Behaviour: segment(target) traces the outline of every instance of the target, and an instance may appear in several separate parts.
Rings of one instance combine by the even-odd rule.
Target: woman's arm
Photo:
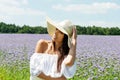
[[[74,27],[73,30],[72,40],[71,43],[72,43],[70,48],[68,56],[66,58],[65,64],[68,66],[72,66],[73,65],[76,58],[76,50],[77,38],[77,34],[76,27]]]
[[[49,76],[47,76],[43,73],[41,73],[38,77],[43,79],[46,80],[68,80],[63,76],[62,76],[58,78],[53,78]]]

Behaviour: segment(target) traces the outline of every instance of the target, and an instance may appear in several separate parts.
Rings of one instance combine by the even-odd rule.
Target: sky
[[[94,26],[109,27],[119,27],[120,29],[120,0],[0,0],[0,22],[4,22],[8,24],[15,24],[21,26],[25,25],[34,26],[46,26],[46,16],[50,18],[54,21],[56,22],[60,22],[64,20],[70,20],[73,24],[77,25],[86,26],[91,26],[96,25]]]

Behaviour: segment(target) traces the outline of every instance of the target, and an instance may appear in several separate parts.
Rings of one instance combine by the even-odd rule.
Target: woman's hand
[[[53,78],[49,76],[47,76],[42,72],[41,74],[36,77],[38,77],[43,79],[44,80],[68,80],[63,76],[57,78]]]
[[[74,27],[73,30],[72,38],[70,39],[72,39],[71,42],[72,45],[71,45],[67,58],[66,56],[65,64],[68,66],[72,66],[74,64],[76,57],[76,50],[77,38],[77,34],[76,27]]]
[[[77,42],[77,31],[75,26],[73,29],[72,39],[71,44],[72,42],[72,46],[76,46]]]

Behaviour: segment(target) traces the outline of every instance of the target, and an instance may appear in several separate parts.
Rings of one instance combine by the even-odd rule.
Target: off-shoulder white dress
[[[63,75],[67,78],[72,78],[74,75],[76,71],[76,60],[73,65],[69,67],[70,66],[66,66],[64,62],[65,62],[66,58],[63,60],[61,67],[61,71],[59,72],[57,72],[57,65],[58,55],[53,55],[45,53],[44,54],[40,53],[35,53],[31,56],[30,61],[30,80],[43,80],[37,77],[42,71],[46,76],[50,76],[56,78],[61,77]]]

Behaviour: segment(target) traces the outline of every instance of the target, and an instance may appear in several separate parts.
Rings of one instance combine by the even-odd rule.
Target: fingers
[[[76,45],[77,41],[77,32],[76,27],[73,27],[73,31],[72,38],[72,45]]]
[[[76,40],[77,36],[77,32],[76,27],[73,27],[73,38],[75,38]]]

